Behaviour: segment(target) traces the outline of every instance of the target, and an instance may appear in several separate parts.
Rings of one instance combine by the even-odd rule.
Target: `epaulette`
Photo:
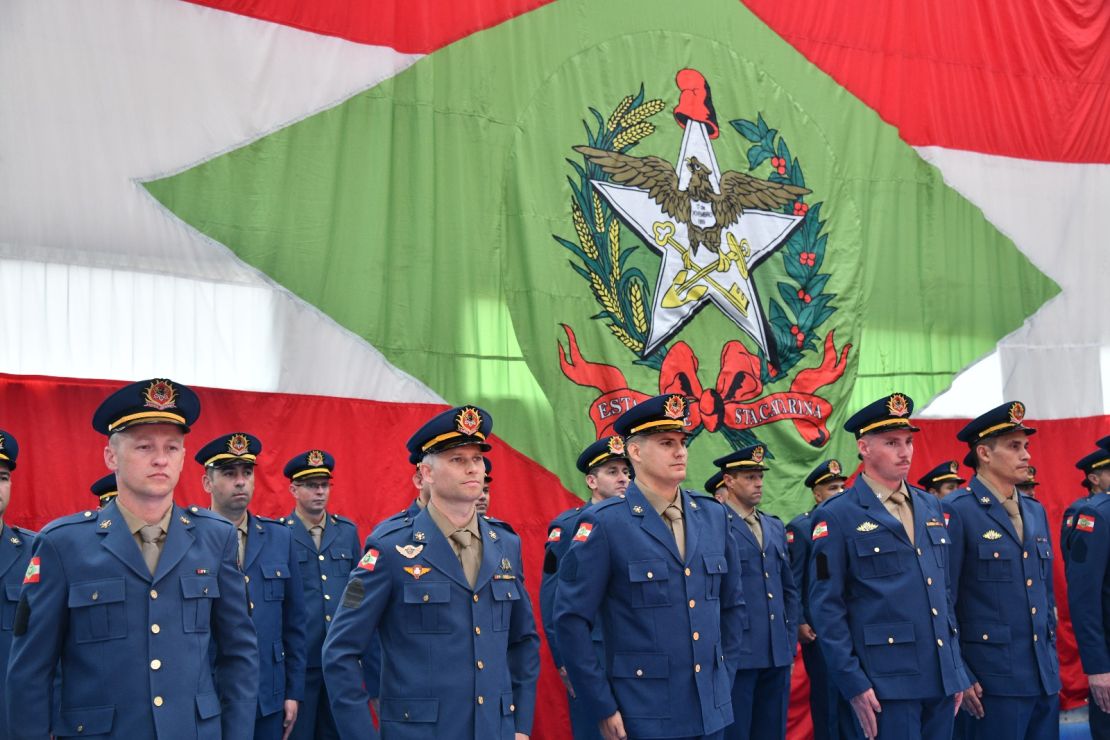
[[[412,520],[405,518],[390,518],[378,524],[374,529],[372,534],[376,538],[380,538],[397,531],[405,528],[411,526]]]
[[[727,505],[719,501],[713,496],[703,493],[700,494],[690,490],[684,489],[682,490],[688,494],[695,501],[697,505],[700,505],[707,502],[711,502],[727,510],[731,511]]]
[[[40,534],[44,534],[68,525],[90,522],[95,522],[97,518],[94,510],[86,510],[85,511],[72,514],[61,517],[50,522],[40,531]]]
[[[954,501],[962,498],[966,498],[972,495],[971,489],[966,487],[957,489],[946,497],[946,500]]]
[[[624,495],[618,495],[594,504],[590,508],[590,512],[602,511],[608,508],[625,502],[625,498]]]
[[[356,526],[354,522],[350,519],[344,516],[339,514],[331,513],[329,517],[332,523],[344,523],[352,526],[352,527]]]
[[[31,530],[21,527],[13,525],[9,525],[9,528],[23,536],[29,538],[33,538],[37,535],[36,531]]]
[[[760,510],[760,514],[769,518],[774,519],[782,523],[783,521],[779,516]]]
[[[482,515],[482,518],[489,524],[494,525],[507,530],[516,535],[515,531],[511,525],[505,521],[494,518],[487,515]]]
[[[1110,502],[1110,494],[1106,494],[1099,496],[1093,496],[1088,498],[1079,508],[1089,507],[1100,508],[1108,502]]]
[[[223,524],[234,528],[233,524],[223,517],[207,508],[191,505],[186,510],[195,517],[219,522]]]

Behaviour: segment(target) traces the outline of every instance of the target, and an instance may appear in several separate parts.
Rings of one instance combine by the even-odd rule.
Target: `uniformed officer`
[[[1068,534],[1068,557],[1066,561],[1067,595],[1072,625],[1083,670],[1087,677],[1089,688],[1088,712],[1091,736],[1096,740],[1107,740],[1110,736],[1110,566],[1110,495],[1096,495],[1080,504],[1075,514],[1075,519]]]
[[[1110,452],[1100,448],[1095,451],[1086,455],[1075,463],[1075,467],[1085,475],[1080,485],[1087,491],[1086,495],[1071,502],[1065,509],[1063,513],[1059,540],[1065,559],[1068,555],[1067,545],[1070,540],[1069,533],[1074,525],[1075,515],[1079,508],[1095,495],[1110,492]]]
[[[1016,484],[1027,479],[1028,437],[1036,431],[1023,423],[1025,408],[1020,402],[1007,402],[970,421],[956,436],[975,453],[975,474],[968,486],[945,499],[942,506],[948,517],[949,560],[953,597],[960,634],[961,651],[971,686],[964,694],[963,711],[957,723],[961,737],[1015,740],[1054,737],[1059,733],[1059,668],[1055,645],[1056,621],[1052,571],[1053,551],[1045,510],[1039,503],[1017,493]]]
[[[539,665],[539,640],[523,578],[519,539],[507,526],[476,514],[474,506],[483,486],[483,456],[492,427],[491,415],[476,406],[463,406],[438,414],[413,435],[422,450],[421,473],[430,489],[429,505],[412,519],[380,528],[349,580],[324,647],[325,673],[341,737],[352,740],[364,739],[369,729],[359,664],[372,634],[380,633],[382,648],[380,716],[383,739],[429,737],[511,740],[531,733]]]
[[[866,737],[905,738],[947,738],[952,731],[954,711],[969,683],[962,664],[948,593],[948,540],[939,500],[905,484],[913,452],[912,400],[899,392],[873,402],[849,418],[843,427],[854,434],[864,469],[853,485],[821,506],[812,533],[813,552],[810,570],[810,598],[814,630],[819,636],[831,679],[850,702]]]
[[[1027,479],[1015,485],[1019,493],[1031,497],[1036,498],[1035,491],[1036,487],[1040,485],[1036,478],[1036,470],[1035,466],[1029,465],[1027,469]]]
[[[65,516],[47,525],[35,540],[16,617],[7,689],[13,724],[9,737],[39,740],[54,737],[181,738],[252,738],[254,726],[258,668],[256,635],[250,621],[243,578],[236,565],[235,528],[220,516],[196,507],[181,509],[171,500],[185,459],[184,435],[199,414],[200,403],[191,389],[165,378],[132,383],[109,396],[94,413],[93,427],[108,436],[103,459],[117,477],[120,495],[102,509]],[[214,676],[208,650],[214,641],[216,654]]]
[[[858,731],[853,712],[836,688],[829,681],[824,659],[820,651],[820,642],[812,627],[812,615],[809,598],[809,560],[812,547],[811,538],[816,508],[824,502],[843,491],[846,479],[838,460],[831,459],[822,462],[806,477],[805,486],[811,490],[815,503],[815,508],[799,515],[786,524],[786,538],[792,574],[800,595],[802,623],[798,627],[798,639],[801,645],[802,657],[809,683],[809,701],[815,740],[857,737]]]
[[[626,439],[625,447],[635,475],[623,498],[616,497],[589,507],[578,518],[571,544],[560,564],[555,606],[557,641],[575,692],[607,740],[628,737],[642,738],[723,737],[723,728],[732,722],[731,680],[739,663],[744,605],[737,545],[729,529],[727,509],[713,499],[693,495],[679,487],[686,474],[687,457],[685,423],[689,403],[684,396],[673,394],[651,398],[623,413],[613,429]],[[592,649],[591,629],[599,616],[604,629],[605,663],[599,663]]]
[[[475,505],[475,507],[479,515],[487,515],[490,501],[490,489],[493,478],[491,474],[492,468],[492,463],[488,458],[484,458],[485,472],[482,493]]]
[[[959,477],[959,466],[955,460],[941,462],[918,480],[918,485],[927,492],[939,499],[943,499],[952,493],[967,480]]]
[[[102,508],[118,495],[118,487],[116,481],[116,477],[114,472],[100,478],[90,486],[90,492],[98,498],[99,507]]]
[[[555,665],[567,691],[572,730],[575,740],[585,740],[599,737],[597,724],[590,716],[577,696],[567,674],[566,665],[559,647],[554,621],[555,596],[558,586],[558,565],[571,543],[575,522],[582,511],[592,505],[624,494],[631,480],[631,471],[625,451],[623,438],[618,435],[610,435],[591,443],[579,456],[576,464],[590,493],[590,500],[583,506],[575,507],[561,513],[549,523],[540,593],[540,603],[543,625]],[[604,662],[604,639],[600,621],[596,620],[591,633],[594,651],[600,663]]]
[[[4,521],[4,516],[11,499],[11,476],[16,467],[19,450],[18,442],[11,433],[0,429],[0,588],[4,589],[0,597],[0,694],[3,694],[5,674],[11,647],[12,629],[24,574],[31,558],[32,544],[35,533]],[[7,728],[7,714],[3,697],[0,698],[0,737],[11,737]]]
[[[322,670],[322,646],[336,610],[345,583],[361,551],[357,527],[351,520],[326,510],[332,488],[335,460],[331,454],[321,449],[311,449],[295,456],[286,463],[283,473],[290,481],[289,489],[295,500],[295,510],[283,520],[291,530],[304,593],[307,631],[306,644],[307,664],[305,678],[304,698],[291,737],[295,740],[334,740],[338,735]],[[367,717],[370,709],[364,706]]]
[[[794,661],[800,607],[797,589],[787,557],[785,527],[778,518],[760,511],[757,507],[762,499],[767,450],[765,445],[756,443],[714,460],[722,475],[722,484],[717,494],[733,513],[730,523],[741,556],[741,579],[747,608],[739,662],[732,690],[732,702],[735,722],[725,729],[725,737],[731,740],[768,740],[785,738],[791,667]]]
[[[283,738],[297,720],[299,701],[304,697],[305,653],[305,612],[302,582],[289,528],[281,522],[252,514],[248,509],[255,493],[255,467],[263,446],[257,438],[247,432],[221,435],[200,449],[194,459],[203,466],[202,485],[211,498],[211,509],[235,525],[238,539],[237,563],[244,574],[259,651],[258,703],[254,736],[256,740]]]

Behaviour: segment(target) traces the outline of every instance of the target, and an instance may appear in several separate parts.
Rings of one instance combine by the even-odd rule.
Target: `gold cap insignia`
[[[404,557],[408,559],[412,559],[418,556],[424,548],[424,545],[411,545],[404,545],[406,546],[397,545],[395,546],[398,553],[399,553]]]
[[[878,529],[878,525],[871,521],[865,521],[856,527],[856,530],[860,532],[870,532]]]
[[[765,451],[762,446],[756,446],[752,452],[751,460],[756,463],[760,463],[764,460]]]
[[[249,441],[244,433],[236,433],[229,438],[227,444],[228,451],[233,455],[240,456],[247,453],[249,449]]]
[[[983,538],[989,540],[997,540],[1001,538],[1002,534],[996,531],[997,530],[990,529],[982,535]]]
[[[143,392],[144,400],[144,406],[158,410],[163,410],[176,407],[176,397],[177,393],[172,383],[167,380],[161,379],[155,379],[151,383]]]
[[[1010,421],[1015,424],[1021,424],[1025,416],[1025,406],[1020,402],[1016,402],[1011,405],[1009,412]]]
[[[1036,468],[1033,466],[1028,466],[1027,471],[1027,479],[1031,481],[1035,479],[1036,472]]]
[[[958,463],[955,461],[951,461],[949,464],[949,471],[954,474],[958,474]]]
[[[671,395],[666,400],[664,404],[664,415],[670,419],[683,419],[686,415],[686,407],[687,403],[685,398],[680,395]]]
[[[402,569],[411,575],[414,579],[418,580],[424,575],[432,571],[430,567],[419,565],[406,566]]]
[[[835,476],[839,476],[841,474],[842,470],[840,463],[837,460],[833,459],[829,461],[828,468],[829,473]]]
[[[909,412],[908,402],[905,396],[896,392],[889,397],[887,404],[888,412],[895,417],[905,417]]]
[[[323,465],[325,461],[323,452],[319,450],[311,450],[306,456],[306,463],[312,467],[318,467]]]
[[[457,431],[469,436],[474,436],[479,430],[482,422],[482,418],[478,410],[472,407],[464,407],[459,413],[456,419],[456,425]]]
[[[612,435],[608,441],[608,449],[611,454],[620,456],[625,454],[625,446],[623,438],[618,435]]]
[[[0,449],[4,449],[4,439],[5,439],[3,434],[0,434]]]

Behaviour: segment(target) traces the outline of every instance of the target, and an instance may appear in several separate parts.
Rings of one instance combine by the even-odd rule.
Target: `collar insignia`
[[[14,536],[10,538],[10,542],[15,545],[20,545],[22,541],[18,538]]]
[[[110,519],[106,519],[101,522],[100,521],[99,527],[102,529],[106,529],[110,527],[112,522]]]
[[[406,566],[402,569],[411,575],[414,579],[419,580],[424,575],[431,572],[432,568],[418,564],[411,566]]]
[[[879,525],[871,521],[865,521],[856,527],[856,530],[860,532],[869,532],[873,531],[877,529]]]
[[[489,535],[490,539],[495,541],[499,538],[497,534],[494,530],[490,529],[489,531]]]
[[[176,407],[176,398],[177,392],[173,385],[169,381],[161,379],[155,379],[143,392],[144,402],[144,406],[158,410],[163,410]]]
[[[643,512],[643,508],[639,505],[634,505],[632,508],[633,513],[636,514],[642,514]]]
[[[989,540],[997,540],[1001,538],[1002,534],[996,531],[997,530],[990,529],[982,535],[983,538]]]
[[[422,542],[426,539],[425,533],[421,531],[416,531],[413,536],[415,541]]]
[[[500,565],[501,570],[505,572],[511,572],[512,569],[510,561],[506,558],[502,558]]]
[[[985,504],[989,504],[990,502],[990,498],[985,496],[979,499],[980,503]]]
[[[690,501],[690,507],[693,509],[697,509],[698,507],[696,502],[692,501]]]
[[[183,514],[180,518],[181,523],[185,525],[187,525],[191,524],[191,520],[185,516]]]
[[[399,553],[404,557],[408,559],[412,559],[418,556],[424,548],[424,545],[411,545],[404,545],[406,546],[397,545],[395,546],[398,553]]]

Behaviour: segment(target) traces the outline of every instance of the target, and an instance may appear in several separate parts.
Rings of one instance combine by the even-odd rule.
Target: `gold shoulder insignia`
[[[1001,538],[1002,534],[996,531],[997,530],[990,529],[982,535],[983,538],[989,540],[997,540]]]
[[[865,521],[856,527],[856,530],[860,532],[870,532],[878,529],[878,525],[871,521]]]

